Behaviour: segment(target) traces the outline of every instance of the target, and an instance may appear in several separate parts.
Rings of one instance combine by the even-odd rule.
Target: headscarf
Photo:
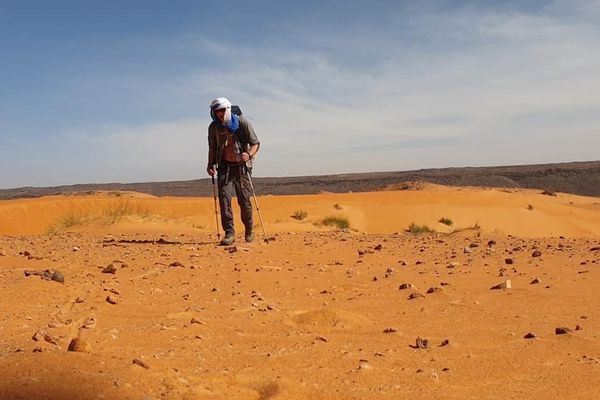
[[[238,130],[239,124],[239,120],[237,116],[231,112],[231,103],[226,97],[220,97],[213,100],[210,105],[210,113],[211,117],[215,122],[220,123],[225,127],[232,133]],[[220,121],[213,112],[220,109],[225,109],[225,113],[223,121]]]

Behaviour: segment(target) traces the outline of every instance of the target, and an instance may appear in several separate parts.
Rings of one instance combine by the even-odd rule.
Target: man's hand
[[[206,170],[209,176],[210,175],[211,177],[215,175],[216,172],[214,167],[213,165],[209,165]]]
[[[251,158],[249,154],[250,153],[244,152],[243,151],[240,155],[241,159],[241,161],[246,162]]]

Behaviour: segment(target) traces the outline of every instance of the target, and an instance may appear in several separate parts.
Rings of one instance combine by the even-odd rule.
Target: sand
[[[217,246],[212,198],[157,198],[128,193],[85,196],[61,196],[0,202],[0,399],[33,398],[60,399],[332,399],[599,398],[600,379],[600,199],[562,194],[548,196],[529,190],[427,187],[420,190],[297,196],[267,196],[258,198],[270,243],[265,243],[258,225],[256,243],[243,243],[240,231],[235,247]],[[347,218],[351,229],[341,230],[318,223],[328,215]],[[64,285],[24,271],[61,270]],[[436,229],[435,233],[416,235],[405,232],[410,222]],[[296,211],[306,211],[307,219],[297,220],[291,217]],[[509,280],[511,289],[490,290]],[[418,348],[417,338],[427,340],[428,348]],[[451,227],[437,221],[443,217],[453,220]],[[570,328],[567,334],[556,335],[559,327]]]

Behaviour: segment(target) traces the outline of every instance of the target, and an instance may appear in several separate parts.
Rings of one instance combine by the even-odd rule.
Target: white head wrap
[[[223,97],[220,97],[213,100],[210,105],[211,111],[213,112],[220,109],[225,109],[225,114],[223,122],[224,125],[228,124],[231,118],[231,103],[227,98]]]

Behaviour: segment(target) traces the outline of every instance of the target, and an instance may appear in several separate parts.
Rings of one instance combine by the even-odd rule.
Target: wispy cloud
[[[374,170],[393,170],[460,165],[482,165],[598,159],[600,110],[600,52],[600,7],[596,1],[560,1],[530,10],[506,7],[501,10],[463,5],[448,10],[436,6],[412,7],[410,18],[401,13],[386,15],[379,23],[359,24],[351,31],[340,31],[324,26],[294,26],[283,32],[280,39],[241,45],[198,33],[185,33],[175,39],[155,44],[160,54],[181,62],[175,75],[161,70],[158,81],[153,74],[137,76],[125,70],[96,81],[91,77],[74,93],[103,93],[107,111],[113,98],[124,111],[112,110],[112,126],[100,123],[77,129],[64,129],[55,135],[57,142],[69,142],[66,158],[53,162],[47,171],[55,169],[63,182],[185,179],[202,176],[206,159],[206,133],[209,99],[224,95],[239,104],[254,124],[263,145],[256,173],[261,176],[318,174]],[[0,173],[0,186],[12,181],[9,173]],[[34,184],[53,181],[47,175]],[[154,46],[136,42],[136,46]]]

